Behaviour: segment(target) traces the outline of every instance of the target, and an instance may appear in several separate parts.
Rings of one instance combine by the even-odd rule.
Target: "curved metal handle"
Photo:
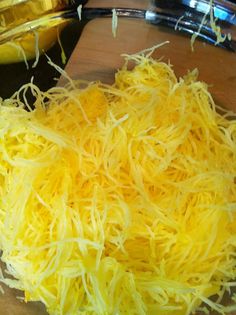
[[[201,30],[198,34],[200,24],[197,20],[193,20],[185,17],[181,20],[178,16],[162,12],[123,8],[116,8],[116,13],[118,17],[145,19],[148,22],[155,25],[159,25],[170,28],[173,30],[181,32],[190,35],[197,33],[199,38],[210,44],[216,44],[216,36],[209,26],[202,25]],[[42,27],[51,27],[59,25],[66,22],[71,19],[79,19],[78,14],[76,9],[53,13],[42,17],[36,20],[31,21],[0,34],[0,44],[1,44],[15,38],[19,37],[28,32],[34,31]],[[114,8],[84,8],[81,15],[83,20],[90,20],[102,17],[112,17]],[[235,52],[236,50],[236,45],[235,41],[226,38],[224,42],[218,44],[219,47]],[[177,23],[178,27],[176,28]]]
[[[217,38],[215,34],[212,30],[208,25],[201,25],[201,31],[199,32],[200,23],[198,19],[194,20],[191,18],[183,16],[182,20],[180,19],[181,15],[179,16],[167,13],[161,11],[147,10],[132,9],[124,8],[116,8],[116,13],[118,17],[135,18],[144,19],[148,22],[155,25],[159,25],[170,28],[173,30],[190,35],[197,33],[199,38],[208,43],[216,45]],[[84,8],[82,11],[82,19],[91,20],[95,18],[106,17],[112,18],[112,12],[113,8]],[[232,39],[226,38],[224,42],[218,43],[216,46],[226,49],[235,53],[236,49],[236,43]],[[64,18],[78,18],[77,12],[73,11],[69,11],[64,13]],[[176,29],[176,24],[178,26]]]

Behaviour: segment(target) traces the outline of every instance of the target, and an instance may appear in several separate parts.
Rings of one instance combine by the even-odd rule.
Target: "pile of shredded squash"
[[[66,88],[56,87],[44,93],[31,83],[23,87],[11,98],[0,102],[0,247],[2,251],[2,261],[6,263],[8,275],[1,276],[1,282],[25,292],[25,301],[43,301],[49,314],[58,315],[158,315],[186,315],[198,310],[209,312],[214,310],[222,314],[236,310],[236,302],[229,306],[222,306],[221,299],[225,292],[231,292],[236,285],[236,114],[216,107],[205,83],[198,81],[196,71],[190,73],[183,78],[177,79],[170,65],[141,54],[126,56],[125,66],[116,73],[115,82],[112,86],[96,82],[87,84],[71,81]],[[25,111],[27,90],[31,90],[36,99],[34,110]],[[130,61],[135,64],[131,71],[127,65]]]

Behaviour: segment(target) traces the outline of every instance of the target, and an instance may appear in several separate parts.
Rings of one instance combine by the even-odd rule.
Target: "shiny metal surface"
[[[212,1],[212,3],[208,0],[152,0],[152,4],[157,7],[168,8],[172,10],[183,10],[191,12],[198,12],[204,14],[209,13],[211,9],[211,4],[214,15],[214,17],[222,21],[226,22],[230,24],[236,25],[236,5],[234,2],[226,0],[216,0]]]
[[[217,19],[228,22],[228,23],[236,25],[236,14],[235,16],[236,10],[236,5],[233,3],[229,1],[224,0],[224,1],[215,0],[212,5],[213,5],[213,9],[214,15]],[[199,12],[205,13],[210,11],[210,5],[209,1],[203,0],[182,0],[182,3],[187,6]]]
[[[201,24],[202,20],[202,15],[198,16],[197,14],[190,16],[186,14],[184,9],[178,14],[173,14],[166,10],[157,8],[154,10],[142,10],[122,8],[116,8],[116,13],[118,17],[135,18],[139,18],[144,19],[148,22],[152,24],[163,26],[178,32],[184,33],[188,35],[192,35],[197,32],[199,38],[208,43],[215,45],[217,39],[215,34],[211,28],[208,24]],[[91,20],[96,18],[107,17],[112,17],[112,8],[84,8],[82,12],[82,19]],[[227,38],[222,42],[216,45],[231,51],[236,51],[236,42],[232,39]],[[67,11],[63,13],[65,19],[72,18],[78,19],[77,12],[73,10],[71,11]]]

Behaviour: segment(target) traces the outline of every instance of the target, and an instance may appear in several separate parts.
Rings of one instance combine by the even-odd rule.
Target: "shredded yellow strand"
[[[178,26],[181,21],[185,16],[186,15],[181,15],[183,16],[180,16],[175,25],[175,28],[174,28],[176,32],[178,30]],[[180,27],[180,29],[181,29],[181,28]]]
[[[118,24],[118,18],[117,14],[116,9],[112,9],[112,33],[114,38],[116,37]]]
[[[6,43],[16,49],[20,57],[20,55],[22,55],[25,65],[28,71],[29,68],[29,65],[27,61],[26,53],[25,52],[21,45],[17,43],[12,41],[9,41]]]
[[[39,61],[40,56],[39,45],[39,35],[37,31],[34,31],[35,41],[35,60],[32,66],[32,68],[35,68],[37,65]]]
[[[2,101],[0,108],[0,247],[3,252],[2,257],[12,278],[1,277],[1,282],[25,292],[25,301],[42,301],[50,314],[59,315],[72,314],[100,315],[121,314],[138,315],[187,315],[200,308],[206,312],[213,309],[222,314],[230,310],[235,310],[235,306],[225,307],[220,302],[224,292],[236,285],[236,117],[224,110],[219,114],[205,83],[197,81],[195,72],[177,80],[170,65],[139,55],[126,57],[137,64],[132,71],[125,67],[117,72],[114,86],[91,83],[83,90],[71,84],[69,88],[55,88],[43,93],[31,83],[10,99]],[[36,97],[35,110],[25,111],[19,93],[29,88]],[[215,302],[210,298],[215,294],[220,298]]]
[[[216,24],[217,19],[214,17],[214,13],[213,6],[214,5],[213,0],[209,0],[210,8],[210,25],[212,30],[215,34],[216,36],[216,40],[215,45],[216,45],[225,41],[227,37],[227,35],[222,33],[221,27]]]
[[[57,38],[59,46],[61,50],[61,60],[63,65],[65,65],[67,61],[67,59],[65,51],[63,47],[63,46],[60,35],[60,31],[61,30],[57,29]]]
[[[191,50],[194,51],[194,43],[197,37],[199,36],[202,29],[202,28],[206,22],[207,16],[209,12],[206,12],[203,16],[202,20],[198,28],[198,31],[194,33],[193,34],[191,37],[190,43],[191,47]]]
[[[191,36],[191,42],[190,40],[192,52],[194,49],[194,43],[196,39],[199,35],[201,31],[203,26],[206,23],[208,14],[210,18],[209,22],[211,29],[215,35],[216,37],[215,45],[217,45],[225,41],[226,39],[231,40],[232,37],[230,33],[225,34],[224,35],[220,26],[216,24],[217,20],[214,15],[214,0],[209,0],[209,11],[206,11],[199,26],[198,31]],[[177,24],[181,18],[180,16],[180,18],[176,24],[176,28],[177,28]]]
[[[82,16],[82,5],[81,4],[77,7],[77,11],[79,19],[81,22]]]

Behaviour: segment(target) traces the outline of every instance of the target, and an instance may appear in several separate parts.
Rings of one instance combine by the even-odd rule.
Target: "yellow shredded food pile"
[[[2,277],[1,282],[25,292],[25,301],[42,301],[50,314],[123,315],[168,315],[189,314],[200,307],[205,311],[207,307],[223,314],[236,309],[235,304],[227,307],[221,305],[221,296],[236,285],[236,118],[232,113],[222,110],[220,114],[204,83],[197,81],[196,72],[189,73],[186,77],[177,79],[170,65],[142,55],[133,55],[125,58],[137,64],[129,71],[126,63],[116,75],[115,84],[111,86],[92,82],[84,89],[73,81],[67,89],[58,87],[42,93],[32,84],[25,86],[10,99],[2,101],[0,109],[0,246],[3,252],[2,261],[6,263],[9,276]],[[26,89],[31,89],[36,98],[35,110],[24,111]],[[218,299],[213,301],[210,297],[216,294]]]

